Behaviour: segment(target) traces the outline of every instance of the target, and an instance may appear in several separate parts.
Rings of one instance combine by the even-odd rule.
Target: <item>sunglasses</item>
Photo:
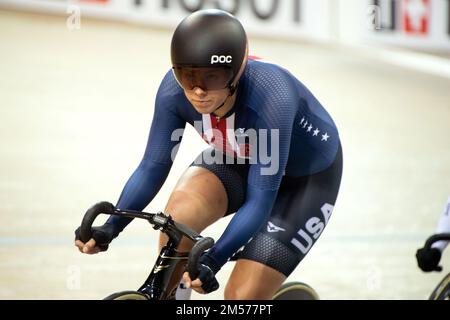
[[[182,88],[186,90],[191,90],[198,87],[206,91],[211,90],[218,90],[227,88],[231,81],[233,77],[233,73],[231,68],[227,67],[219,67],[215,68],[205,67],[173,67],[173,71],[176,79]]]

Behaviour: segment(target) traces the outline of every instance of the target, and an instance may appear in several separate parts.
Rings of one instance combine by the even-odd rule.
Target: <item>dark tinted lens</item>
[[[173,67],[174,73],[177,80],[183,88],[187,90],[191,90],[196,87],[199,87],[205,90],[217,90],[226,88],[228,84],[232,78],[232,72],[231,68],[199,68],[177,67]]]

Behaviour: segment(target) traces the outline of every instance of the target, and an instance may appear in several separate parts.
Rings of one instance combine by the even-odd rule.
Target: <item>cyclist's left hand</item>
[[[214,274],[220,269],[214,266],[210,266],[211,260],[204,255],[200,258],[200,262],[199,273],[198,278],[193,280],[190,277],[188,272],[183,273],[183,279],[187,288],[191,288],[197,292],[201,294],[206,294],[215,291],[219,288],[219,284]]]
[[[206,292],[201,288],[202,284],[202,281],[199,279],[198,278],[193,281],[190,277],[188,272],[185,272],[183,275],[183,280],[187,288],[190,288],[197,292],[201,294],[206,294]]]

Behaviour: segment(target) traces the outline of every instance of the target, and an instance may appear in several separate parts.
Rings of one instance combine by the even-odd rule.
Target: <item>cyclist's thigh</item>
[[[185,171],[172,192],[166,205],[165,212],[169,213],[177,222],[185,224],[199,232],[224,215],[227,205],[227,200],[225,191],[219,179],[212,173],[202,168],[196,167],[190,167]]]
[[[233,212],[243,203],[245,190],[245,178],[234,166],[223,163],[207,163],[198,159],[208,158],[204,155],[215,150],[207,148],[185,172],[178,182],[169,199],[166,211],[174,216],[175,220],[187,224],[198,231],[200,231],[217,220],[225,215]]]
[[[227,207],[225,211],[225,215],[231,214],[237,211],[244,202],[245,200],[245,194],[247,186],[247,178],[249,166],[248,164],[238,164],[235,159],[229,157],[218,151],[213,148],[208,148],[202,152],[192,164],[190,168],[202,168],[217,177],[217,178],[221,183],[225,191],[227,202]]]
[[[304,177],[293,178],[287,177],[283,178],[271,215],[268,221],[245,247],[240,258],[256,261],[276,270],[288,277],[309,251],[322,232],[329,219],[338,194],[342,171],[342,152],[340,147],[334,162],[329,168],[319,173]]]

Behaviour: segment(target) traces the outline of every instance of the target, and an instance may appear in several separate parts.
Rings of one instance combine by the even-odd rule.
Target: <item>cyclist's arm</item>
[[[178,129],[183,130],[186,123],[184,119],[177,113],[173,95],[169,94],[167,87],[172,85],[172,81],[171,74],[167,74],[160,87],[156,98],[155,111],[144,156],[139,165],[127,182],[122,192],[116,205],[117,208],[125,210],[143,210],[155,196],[162,186],[169,172],[173,162],[172,155],[172,151],[174,156],[176,152],[175,148],[180,141],[176,140],[172,141],[172,133]],[[132,220],[131,218],[112,216],[108,219],[107,223],[113,224],[117,233],[121,232]]]

